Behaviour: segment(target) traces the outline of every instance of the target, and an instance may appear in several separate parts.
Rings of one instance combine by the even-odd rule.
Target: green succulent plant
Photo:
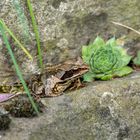
[[[113,78],[114,77],[121,77],[130,73],[133,71],[131,67],[127,66],[130,61],[132,57],[128,55],[126,50],[121,46],[117,45],[115,38],[112,38],[105,43],[105,42],[102,38],[98,37],[97,37],[93,43],[87,46],[83,46],[82,49],[82,57],[84,62],[89,65],[90,69],[89,72],[84,75],[84,81],[91,81],[94,79],[108,80]]]
[[[137,52],[137,56],[133,59],[133,62],[136,66],[140,66],[140,50]]]

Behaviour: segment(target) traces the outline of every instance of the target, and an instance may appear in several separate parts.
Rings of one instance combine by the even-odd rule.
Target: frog
[[[80,78],[81,78],[83,74],[85,74],[88,70],[88,68],[84,66],[78,66],[76,67],[75,65],[75,67],[68,69],[70,70],[62,71],[64,72],[63,75],[59,76],[60,77],[52,75],[48,78],[46,79],[45,88],[45,95],[50,97],[51,96],[57,96],[62,94],[67,90],[77,89],[82,85],[81,82]],[[57,75],[60,73],[55,74]]]
[[[28,87],[31,92],[31,95],[37,97],[41,98],[44,97],[52,97],[61,95],[67,90],[71,90],[77,88],[79,88],[81,85],[81,81],[80,79],[84,73],[85,74],[88,70],[89,69],[87,66],[80,62],[77,62],[77,60],[74,64],[73,61],[67,61],[63,63],[55,65],[49,65],[47,66],[39,73],[31,75],[27,80],[26,78],[26,83]],[[25,92],[23,86],[20,81],[8,85],[4,84],[0,85],[0,93],[14,93],[15,96],[21,94],[25,94]],[[12,97],[14,97],[13,95]]]

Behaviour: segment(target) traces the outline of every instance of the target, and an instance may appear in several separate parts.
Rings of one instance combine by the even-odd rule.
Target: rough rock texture
[[[125,78],[117,79],[109,81],[102,81],[94,82],[82,89],[54,98],[43,99],[42,102],[46,105],[46,109],[44,114],[38,118],[30,119],[23,119],[25,118],[17,119],[14,118],[9,131],[5,132],[5,136],[1,135],[3,140],[20,140],[47,140],[95,140],[139,140],[140,138],[140,91],[140,77],[138,73]]]
[[[82,89],[55,98],[51,98],[42,100],[46,105],[46,109],[44,114],[38,118],[30,119],[21,118],[19,119],[14,118],[10,126],[10,130],[0,133],[1,140],[46,140],[46,139],[53,140],[79,140],[83,139],[92,140],[140,140],[140,79],[139,74],[135,74],[134,76],[126,78],[118,79],[106,82],[95,82]],[[127,34],[128,41],[126,45],[135,52],[135,48],[139,48],[139,43],[140,37],[132,31],[112,24],[111,21],[117,21],[132,27],[137,30],[140,29],[140,7],[139,0],[70,0],[31,0],[32,2],[35,14],[39,27],[41,37],[43,57],[45,63],[57,63],[79,56],[81,50],[81,46],[87,44],[95,39],[98,34],[107,39],[112,36],[120,37]],[[32,30],[31,21],[25,1],[21,1],[22,9],[16,11],[15,7],[17,6],[16,0],[1,0],[0,5],[0,16],[23,43],[33,56],[36,56],[36,48],[35,37]],[[36,63],[27,63],[27,58],[15,45],[11,43],[16,56],[16,57],[26,72],[35,71],[37,68]],[[12,64],[9,56],[4,48],[0,46],[0,70],[7,68],[10,69]],[[21,15],[23,9],[25,15],[17,18],[17,14]],[[4,69],[4,74],[7,74]]]
[[[11,120],[8,115],[8,111],[7,113],[1,106],[0,109],[0,131],[3,130],[4,130],[8,129],[11,122]]]
[[[41,38],[44,62],[53,63],[58,63],[64,61],[67,59],[76,58],[79,54],[80,56],[81,46],[87,44],[95,39],[96,35],[100,35],[106,39],[112,36],[120,37],[124,35],[127,35],[129,46],[133,51],[134,48],[139,46],[138,42],[140,38],[138,35],[131,31],[122,27],[118,26],[112,24],[111,21],[116,21],[125,24],[134,28],[137,30],[140,28],[139,20],[140,22],[140,7],[139,0],[114,0],[93,0],[50,0],[31,0],[33,5],[34,11],[38,24]],[[17,6],[17,0],[2,0],[0,3],[0,18],[2,18],[10,28],[21,40],[30,51],[33,56],[37,55],[36,54],[35,43],[35,38],[32,29],[31,20],[28,9],[26,5],[26,1],[21,1],[22,9]],[[15,52],[17,55],[19,63],[25,62],[25,55],[21,54],[21,50],[15,48]],[[27,64],[22,64],[28,72],[32,68],[27,68]],[[1,51],[3,55],[6,51]],[[17,19],[17,15],[22,15],[20,16]],[[8,58],[8,63],[10,63],[9,60]],[[21,12],[24,11],[24,14]]]

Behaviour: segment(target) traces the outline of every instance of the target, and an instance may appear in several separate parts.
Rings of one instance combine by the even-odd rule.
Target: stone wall
[[[38,25],[41,37],[41,41],[44,63],[57,63],[79,56],[81,51],[81,46],[87,44],[95,39],[96,35],[100,35],[106,39],[107,39],[113,36],[120,37],[126,35],[128,41],[127,45],[134,50],[134,48],[139,46],[138,41],[139,43],[140,38],[137,34],[129,30],[119,26],[112,24],[111,21],[114,21],[122,23],[138,30],[140,29],[140,23],[139,25],[140,17],[140,10],[139,0],[106,0],[60,0],[31,0]],[[32,29],[31,20],[27,6],[25,1],[19,0],[24,12],[22,24],[19,18],[17,18],[18,13],[17,12],[14,5],[17,0],[4,0],[0,2],[0,18],[2,18],[10,28],[25,45],[28,50],[30,51],[33,56],[36,56],[35,41],[35,37]],[[20,50],[13,47],[20,63],[26,62],[25,55],[20,55],[22,54]]]

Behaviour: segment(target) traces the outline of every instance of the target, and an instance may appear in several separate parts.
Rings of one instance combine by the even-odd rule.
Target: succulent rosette
[[[129,63],[132,57],[128,55],[126,50],[121,46],[117,45],[115,38],[112,38],[105,43],[103,39],[99,37],[97,37],[93,43],[87,46],[83,46],[82,51],[82,57],[84,62],[90,66],[90,71],[84,75],[84,80],[87,81],[91,81],[92,79],[96,79],[107,80],[111,79],[114,77],[121,77],[130,73],[133,71],[131,67],[127,66]]]

